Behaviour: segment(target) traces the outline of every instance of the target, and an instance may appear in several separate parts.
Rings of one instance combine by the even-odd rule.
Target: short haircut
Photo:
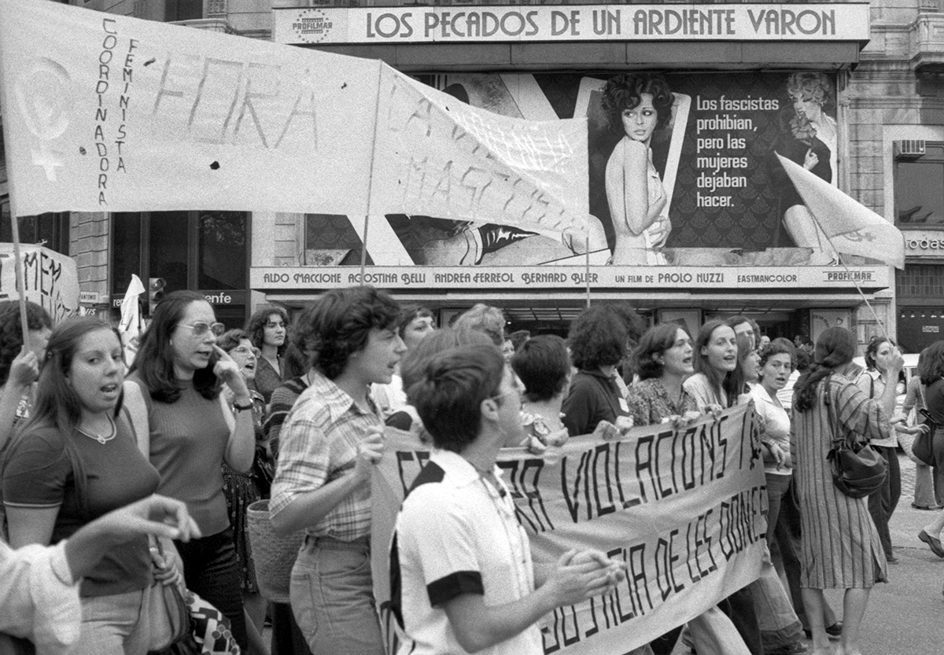
[[[244,339],[250,339],[246,331],[239,329],[234,329],[226,332],[219,337],[216,344],[227,353],[239,346],[240,342]]]
[[[595,370],[602,366],[616,365],[624,358],[628,340],[638,338],[638,330],[642,322],[632,309],[611,305],[594,305],[583,310],[572,323],[568,336],[568,340],[574,365],[580,370]]]
[[[271,305],[266,305],[256,310],[247,322],[245,327],[245,331],[249,336],[250,340],[256,348],[262,349],[264,340],[264,329],[271,315],[275,314],[280,316],[284,324],[286,332],[286,338],[281,346],[277,349],[277,356],[281,357],[284,353],[286,347],[289,342],[289,319],[287,311],[282,307]]]
[[[831,107],[833,98],[833,85],[827,75],[820,72],[805,71],[793,73],[789,76],[787,84],[787,93],[793,98],[801,98],[815,102],[826,109]]]
[[[403,338],[407,328],[416,318],[434,318],[432,311],[423,306],[413,305],[402,307],[398,320],[398,324],[397,328],[399,336]]]
[[[504,328],[506,321],[500,309],[480,303],[478,303],[457,318],[453,326],[457,328],[465,327],[483,332],[489,336],[495,345],[501,347],[504,341]]]
[[[306,330],[305,350],[309,353],[313,367],[332,380],[343,374],[351,355],[364,349],[372,329],[396,329],[400,308],[397,302],[385,292],[370,286],[359,286],[330,290],[322,296],[298,318],[300,329]]]
[[[791,366],[796,369],[797,353],[796,348],[786,339],[779,338],[773,341],[760,351],[760,360],[759,365],[762,369],[766,364],[770,357],[781,354],[788,354],[790,357]]]
[[[0,386],[5,385],[8,379],[12,362],[20,352],[23,344],[23,339],[18,300],[0,302]],[[26,300],[26,319],[28,331],[38,331],[44,328],[52,329],[52,321],[50,315],[40,305]],[[43,362],[38,362],[41,367]]]
[[[403,388],[406,392],[408,403],[415,405],[414,399],[410,395],[410,389],[422,376],[428,361],[435,356],[443,352],[467,345],[494,345],[489,337],[482,332],[468,328],[446,328],[437,331],[423,339],[417,347],[408,351],[401,362],[400,371]]]
[[[544,401],[549,400],[563,391],[571,371],[571,364],[565,341],[557,335],[539,335],[524,342],[517,350],[511,360],[511,367],[525,385],[525,397],[530,401]]]
[[[607,81],[602,94],[601,105],[606,115],[612,130],[619,133],[623,132],[622,112],[627,109],[633,109],[641,103],[643,92],[653,96],[653,106],[657,113],[657,129],[664,129],[671,119],[671,109],[674,99],[669,84],[662,75],[651,73],[628,73],[613,76]]]
[[[191,290],[178,290],[167,295],[157,304],[151,321],[141,340],[139,350],[129,372],[137,372],[152,398],[160,402],[174,403],[182,396],[183,388],[177,378],[174,366],[174,353],[170,343],[172,335],[186,313],[188,307],[195,302],[201,302],[209,304],[204,295]],[[214,399],[218,397],[221,387],[221,382],[214,373],[212,364],[194,371],[193,388],[205,399]]]
[[[633,367],[640,380],[662,377],[664,368],[662,362],[657,361],[656,357],[662,355],[675,345],[678,331],[682,330],[686,335],[690,336],[684,326],[677,323],[664,323],[653,326],[644,334],[632,354]]]
[[[481,405],[484,400],[494,397],[499,403],[508,401],[497,398],[505,370],[505,362],[500,350],[492,344],[462,346],[439,353],[428,360],[420,378],[410,389],[410,394],[415,400],[415,407],[425,428],[437,448],[460,453],[478,438],[482,426]]]

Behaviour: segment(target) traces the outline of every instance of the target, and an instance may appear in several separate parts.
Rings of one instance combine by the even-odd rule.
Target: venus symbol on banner
[[[73,106],[69,75],[61,65],[51,60],[44,58],[36,61],[33,67],[18,78],[15,85],[17,103],[29,131],[40,140],[40,149],[32,151],[32,163],[43,168],[49,181],[56,181],[56,168],[62,167],[64,163],[61,152],[52,148],[50,142],[63,134],[69,125],[68,111]]]

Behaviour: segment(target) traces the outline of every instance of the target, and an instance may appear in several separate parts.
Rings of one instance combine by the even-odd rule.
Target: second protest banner
[[[698,615],[758,577],[765,542],[767,502],[764,473],[752,406],[742,406],[676,431],[669,424],[636,429],[619,441],[605,441],[588,435],[572,438],[563,448],[539,458],[521,449],[505,449],[497,462],[515,501],[518,520],[528,533],[535,563],[554,562],[568,549],[595,548],[627,563],[627,579],[615,592],[576,606],[561,608],[544,618],[541,627],[545,653],[565,652],[569,655],[628,651],[646,643]],[[388,547],[400,502],[429,456],[427,447],[412,434],[388,429],[384,455],[373,476],[373,567],[375,595],[388,638],[388,652],[394,653],[397,640],[389,610]]]

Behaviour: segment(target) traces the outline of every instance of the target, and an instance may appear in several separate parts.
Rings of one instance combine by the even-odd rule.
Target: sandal
[[[944,558],[944,548],[941,543],[940,539],[930,536],[923,528],[918,534],[919,540],[927,544],[933,553],[940,558]]]

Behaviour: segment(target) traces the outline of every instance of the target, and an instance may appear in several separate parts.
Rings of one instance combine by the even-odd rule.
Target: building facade
[[[588,121],[588,158],[574,193],[587,195],[587,208],[607,244],[588,261],[579,248],[554,233],[412,215],[354,216],[265,212],[183,212],[124,215],[78,214],[41,220],[58,226],[58,240],[77,259],[89,306],[103,312],[120,299],[131,273],[204,292],[228,324],[236,325],[262,301],[297,306],[328,288],[366,281],[390,289],[399,299],[430,305],[445,318],[479,300],[504,307],[515,329],[562,326],[588,302],[627,301],[655,320],[683,320],[692,327],[712,315],[751,314],[771,336],[813,335],[830,324],[853,327],[862,341],[878,331],[876,316],[912,352],[939,338],[944,316],[944,235],[939,234],[944,216],[944,5],[941,0],[809,3],[701,2],[566,4],[461,2],[407,5],[385,0],[167,0],[163,2],[74,0],[69,4],[357,57],[374,58],[460,101],[512,118]],[[636,256],[607,264],[615,249],[620,197],[631,194],[606,178],[620,134],[609,128],[603,98],[607,83],[620,74],[657,73],[667,82],[673,96],[671,121],[652,136],[650,188],[662,186],[670,232],[663,242],[635,248]],[[795,191],[775,159],[779,153],[804,167],[811,151],[821,160],[819,176],[904,231],[907,263],[900,272],[867,255],[837,256],[803,217]]]

